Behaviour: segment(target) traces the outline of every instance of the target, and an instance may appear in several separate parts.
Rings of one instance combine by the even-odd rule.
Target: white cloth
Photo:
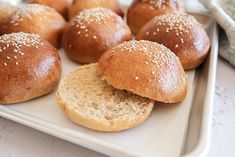
[[[212,0],[201,0],[202,3],[211,11],[212,15],[217,21],[224,30],[225,31],[221,30],[220,35],[220,50],[219,54],[224,58],[230,62],[234,67],[235,65],[235,0],[221,0],[217,2],[218,1]]]

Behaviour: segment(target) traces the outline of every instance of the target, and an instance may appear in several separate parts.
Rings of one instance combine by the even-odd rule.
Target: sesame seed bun
[[[68,17],[68,10],[71,5],[73,1],[74,0],[27,0],[28,3],[37,4],[45,5],[55,9],[57,11],[65,18],[67,19]]]
[[[7,35],[0,36],[0,95],[0,104],[8,104],[21,102],[29,100],[46,94],[50,92],[54,89],[58,82],[60,77],[61,69],[61,63],[60,58],[55,48],[45,40],[41,39],[38,35],[19,32],[20,33],[5,34]]]
[[[130,40],[132,37],[130,30],[121,17],[116,14],[112,11],[104,8],[93,8],[84,10],[77,15],[69,24],[67,28],[64,33],[63,40],[63,47],[68,56],[73,60],[82,63],[90,63],[97,62],[102,54],[107,50],[123,42],[123,41]]]
[[[112,49],[107,51],[100,59],[98,69],[101,76],[103,80],[106,80],[109,84],[118,89],[125,90],[129,91],[141,96],[166,103],[174,103],[183,101],[186,95],[187,89],[187,83],[184,70],[177,56],[164,46],[153,42],[141,40],[142,41],[136,41],[132,40],[134,41],[125,42]]]
[[[176,13],[172,14],[168,14],[160,16],[157,16],[145,25],[137,35],[136,40],[148,40],[156,42],[164,45],[167,47],[178,56],[185,70],[193,69],[199,66],[205,59],[208,53],[210,46],[209,39],[205,31],[199,22],[192,16],[188,14],[184,13]]]
[[[127,17],[127,22],[131,30],[134,34],[137,34],[142,27],[149,21],[154,17],[160,15],[168,13],[178,12],[179,11],[183,11],[184,9],[182,6],[182,5],[179,0],[134,0],[128,10]]]
[[[16,32],[24,32],[37,34],[49,42],[56,47],[60,47],[61,37],[62,33],[66,24],[66,23],[63,17],[56,11],[52,8],[43,5],[33,4],[24,4],[26,5],[21,5],[18,10],[11,15],[10,19],[6,25],[6,27],[3,31],[4,34]]]
[[[120,16],[123,17],[124,15],[123,10],[122,12],[121,7],[118,0],[74,0],[73,4],[72,5],[69,10],[69,18],[71,19],[77,15],[77,14],[85,9],[95,8],[99,7],[109,9],[113,11]]]

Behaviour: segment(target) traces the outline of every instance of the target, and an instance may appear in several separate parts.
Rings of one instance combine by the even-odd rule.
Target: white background
[[[68,142],[59,139],[27,127],[21,125],[3,118],[0,118],[0,157],[65,157],[76,157],[80,156],[85,157],[94,157],[98,156],[103,157],[103,155],[97,153]],[[235,135],[234,137],[235,129],[235,82],[234,84],[235,76],[235,68],[234,68],[222,59],[219,59],[217,72],[216,91],[214,95],[214,113],[213,117],[211,145],[208,155],[208,157],[231,157],[235,156]]]

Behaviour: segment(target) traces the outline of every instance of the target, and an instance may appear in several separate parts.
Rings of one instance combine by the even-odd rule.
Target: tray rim
[[[213,25],[213,34],[211,51],[210,56],[212,58],[209,63],[209,71],[208,80],[210,81],[207,85],[207,89],[211,92],[207,92],[205,98],[204,104],[201,124],[200,135],[198,142],[194,149],[187,154],[186,154],[181,157],[205,157],[208,152],[210,144],[211,133],[212,127],[213,106],[214,102],[214,96],[216,81],[216,73],[218,57],[219,45],[218,31],[218,27],[214,20]]]
[[[124,156],[146,156],[145,154],[128,149],[125,149],[125,147],[110,143],[94,137],[92,137],[84,133],[77,132],[70,129],[63,128],[52,123],[47,122],[40,119],[19,111],[14,111],[14,109],[10,109],[4,106],[0,105],[0,116],[11,120],[32,128],[59,138],[82,146],[96,151],[107,155]],[[202,117],[201,127],[199,141],[197,145],[194,149],[187,154],[184,154],[183,157],[192,157],[205,156],[208,150],[209,146],[209,141],[211,134],[211,126],[213,107],[214,90],[215,86],[216,72],[217,63],[218,45],[218,31],[215,22],[212,27],[213,27],[212,46],[210,56],[208,79],[207,90],[212,91],[206,93],[205,98]]]

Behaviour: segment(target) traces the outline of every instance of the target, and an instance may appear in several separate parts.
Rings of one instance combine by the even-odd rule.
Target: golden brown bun
[[[123,10],[122,12],[121,7],[118,0],[74,0],[74,1],[70,9],[69,10],[69,18],[71,19],[76,16],[79,12],[85,9],[87,9],[99,7],[105,8],[109,9],[113,11],[120,16],[123,17],[124,15]]]
[[[0,6],[0,35],[3,35],[2,29],[3,31],[5,24],[9,21],[10,17],[17,9],[17,7],[12,5],[8,3],[0,2],[1,3]]]
[[[60,58],[55,48],[45,40],[39,38],[39,36],[37,35],[25,33],[18,33],[6,34],[0,37],[0,100],[0,104],[8,104],[21,102],[29,100],[46,94],[50,92],[54,89],[58,82],[60,77],[61,69],[61,63]]]
[[[87,9],[79,13],[69,24],[67,29],[65,30],[63,38],[63,47],[68,56],[73,60],[82,63],[90,63],[97,62],[102,54],[107,50],[123,42],[123,41],[130,40],[132,37],[131,33],[128,27],[120,16],[116,15],[113,11],[103,8],[93,8],[91,9]]]
[[[26,0],[29,2],[27,3],[39,4],[48,6],[55,9],[57,11],[65,18],[67,19],[68,15],[68,10],[71,5],[73,1],[74,0]]]
[[[127,22],[131,30],[134,34],[137,34],[142,27],[150,20],[154,17],[160,15],[168,13],[171,13],[184,10],[182,6],[179,1],[180,0],[134,0],[128,10],[127,17]]]
[[[24,32],[37,34],[49,42],[56,47],[59,47],[60,45],[62,33],[66,24],[66,23],[63,17],[57,12],[52,8],[43,5],[33,4],[25,4],[27,5],[22,5],[10,18],[9,22],[6,25],[6,29],[3,30],[6,35],[6,33],[19,32]]]
[[[205,31],[201,25],[197,21],[194,17],[188,14],[184,13],[176,13],[174,14],[168,14],[156,17],[145,25],[138,34],[136,38],[138,40],[148,40],[156,42],[164,45],[167,47],[178,56],[185,70],[192,69],[198,67],[205,59],[208,53],[210,46],[209,39]]]
[[[111,85],[118,89],[130,91],[138,95],[166,103],[175,103],[184,100],[187,90],[187,83],[184,70],[177,56],[164,46],[154,42],[141,40],[142,41],[133,41],[125,42],[112,49],[107,51],[100,59],[99,64],[99,72],[103,79],[107,81]]]

